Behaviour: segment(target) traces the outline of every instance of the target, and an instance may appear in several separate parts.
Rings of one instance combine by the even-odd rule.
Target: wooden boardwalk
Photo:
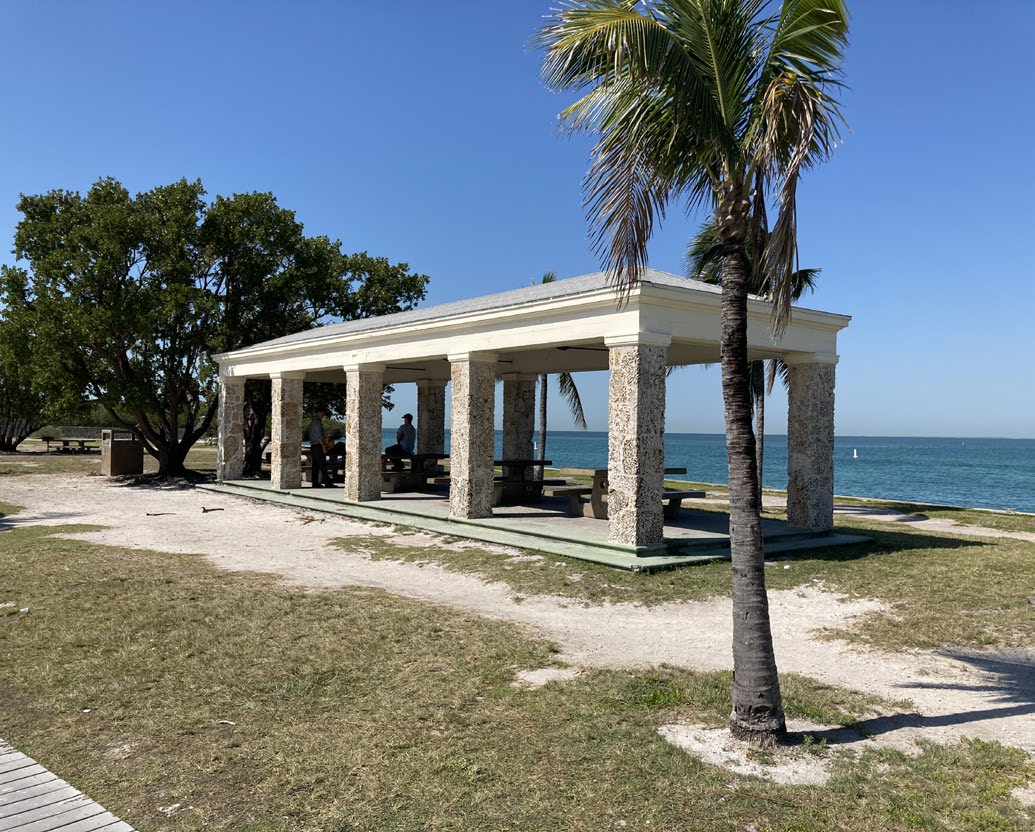
[[[17,751],[0,738],[0,832],[127,832],[134,832],[133,827],[120,820],[32,759]]]

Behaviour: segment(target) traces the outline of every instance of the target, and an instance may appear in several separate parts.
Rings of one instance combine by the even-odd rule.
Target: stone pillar
[[[836,356],[816,356],[812,362],[788,364],[788,478],[787,507],[788,523],[797,526],[820,530],[833,528],[834,393]]]
[[[303,428],[303,384],[304,372],[281,372],[271,374],[272,411],[271,462],[271,487],[280,490],[296,489],[301,487],[301,461],[300,456]]]
[[[630,546],[647,547],[663,543],[663,508],[664,452],[663,445],[667,346],[671,336],[641,333],[629,337],[604,339],[609,349],[610,381],[609,387],[608,530],[609,541]]]
[[[536,396],[536,375],[531,374],[508,373],[503,375],[503,385],[502,457],[506,459],[532,459],[535,424]],[[532,479],[531,470],[525,470],[525,479]]]
[[[447,382],[443,380],[422,380],[417,382],[417,452],[422,454],[429,453],[444,453],[445,443],[445,387]]]
[[[246,378],[220,377],[218,407],[219,425],[217,455],[217,481],[241,479],[244,469],[244,429],[243,418],[244,397]]]
[[[345,499],[352,501],[369,501],[381,499],[382,411],[382,401],[384,365],[377,364],[345,365],[347,379],[346,398],[346,440]]]
[[[480,353],[464,353],[448,356],[452,374],[450,475],[450,515],[459,518],[479,518],[492,516],[493,488],[494,409],[496,355]]]

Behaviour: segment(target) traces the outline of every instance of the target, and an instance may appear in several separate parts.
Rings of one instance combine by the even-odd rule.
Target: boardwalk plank
[[[10,772],[7,774],[0,774],[0,792],[7,792],[18,789],[19,783],[33,777],[38,777],[44,774],[52,774],[37,763],[34,766]]]
[[[0,763],[0,776],[4,775],[35,764],[35,761],[23,755],[18,755],[5,762]]]
[[[66,804],[59,804],[40,810],[40,814],[27,813],[24,818],[24,822],[17,822],[7,826],[5,821],[0,821],[0,829],[4,832],[49,832],[56,830],[63,829],[74,821],[82,820],[108,813],[100,806],[86,798],[81,796],[71,800]],[[19,820],[17,816],[8,820]],[[60,811],[49,811],[54,808]]]
[[[0,739],[0,832],[136,832],[133,828],[78,791],[32,759],[16,751],[4,741]]]
[[[56,775],[50,772],[45,770],[44,773],[32,775],[0,785],[0,804],[9,799],[14,799],[13,793],[19,792],[56,781],[63,784],[63,781],[59,781]]]
[[[0,806],[0,824],[12,821],[20,815],[25,815],[37,811],[41,811],[50,806],[68,801],[75,798],[83,797],[80,792],[62,781],[58,781],[62,784],[59,788],[18,801]]]
[[[79,792],[62,780],[56,778],[50,782],[5,795],[0,803],[0,818],[4,818],[27,810],[37,805],[42,805],[79,794]],[[60,792],[61,796],[54,796]]]
[[[108,813],[104,813],[87,819],[75,822],[59,828],[53,832],[136,832],[133,828]]]

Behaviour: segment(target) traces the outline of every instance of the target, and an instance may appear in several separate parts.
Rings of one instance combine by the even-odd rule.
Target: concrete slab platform
[[[372,521],[383,522],[457,537],[569,557],[633,571],[652,571],[729,558],[728,514],[683,507],[679,519],[666,521],[664,543],[644,550],[616,544],[607,541],[607,521],[588,517],[573,517],[566,512],[567,499],[544,497],[540,504],[496,507],[492,518],[472,520],[450,518],[447,488],[435,491],[386,494],[380,500],[365,502],[345,501],[342,490],[304,488],[285,490],[273,489],[267,480],[237,480],[197,486],[201,489]],[[765,554],[789,553],[794,551],[864,542],[864,537],[806,530],[776,520],[762,520]]]

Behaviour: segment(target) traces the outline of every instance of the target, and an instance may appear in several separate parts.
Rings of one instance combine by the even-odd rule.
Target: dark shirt
[[[324,429],[322,422],[319,418],[314,417],[309,428],[309,441],[311,445],[320,444],[323,442],[325,436]]]
[[[416,437],[416,429],[412,424],[404,423],[399,428],[397,432],[397,441],[402,450],[408,453],[413,453]]]

